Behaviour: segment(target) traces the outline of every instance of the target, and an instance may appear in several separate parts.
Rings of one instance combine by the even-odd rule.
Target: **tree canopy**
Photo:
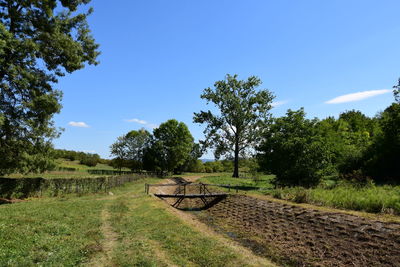
[[[318,121],[306,119],[304,110],[302,109],[296,111],[288,110],[286,116],[274,119],[268,130],[264,133],[262,144],[258,147],[260,164],[261,168],[276,175],[276,182],[281,185],[296,185],[309,186],[317,184],[322,176],[324,169],[328,166],[329,160],[323,141],[315,132],[316,125]]]
[[[265,89],[257,91],[256,88],[261,85],[261,81],[258,77],[252,76],[245,80],[238,80],[236,75],[227,75],[225,80],[216,81],[213,88],[205,88],[200,98],[207,100],[207,104],[212,103],[218,109],[218,113],[213,113],[211,110],[194,113],[194,122],[204,124],[206,124],[205,132],[205,139],[201,144],[206,148],[210,147],[215,149],[215,157],[218,158],[223,155],[234,155],[234,168],[233,177],[239,177],[239,154],[243,155],[257,144],[261,137],[261,133],[270,117],[271,104],[274,97],[271,92]]]
[[[87,16],[92,12],[91,8],[86,12],[78,12],[84,4],[88,4],[91,0],[76,0],[72,1],[44,0],[33,1],[19,0],[15,1],[7,0],[0,0],[0,147],[0,175],[16,171],[24,172],[45,170],[48,166],[50,160],[51,140],[59,135],[59,131],[55,127],[52,119],[53,115],[61,110],[61,91],[54,89],[59,77],[83,68],[87,64],[97,64],[98,46],[91,35],[87,22]]]
[[[151,144],[152,135],[147,130],[143,129],[137,130],[133,130],[124,135],[117,138],[117,141],[110,146],[111,155],[115,156],[114,166],[118,168],[127,167],[134,171],[143,169],[143,156],[146,150]]]
[[[163,170],[174,171],[183,164],[191,157],[191,153],[193,149],[194,144],[194,140],[187,126],[183,122],[179,122],[175,119],[171,119],[161,124],[158,128],[154,129],[154,134],[155,142],[154,147],[157,151],[159,167]]]

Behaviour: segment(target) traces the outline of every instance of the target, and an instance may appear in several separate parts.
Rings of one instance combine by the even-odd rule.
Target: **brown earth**
[[[400,266],[400,224],[393,222],[385,222],[339,212],[331,212],[301,207],[297,205],[242,195],[231,195],[214,205],[200,212],[194,212],[195,216],[218,232],[223,233],[247,247],[259,255],[269,257],[282,264],[296,266]],[[182,209],[204,206],[199,200],[186,200],[178,207]],[[170,193],[175,187],[162,188]],[[197,191],[196,187],[191,189]]]
[[[258,199],[253,197],[241,195],[235,195],[227,198],[210,208],[201,212],[198,216],[201,220],[224,232],[259,254],[274,258],[277,262],[298,266],[400,266],[400,224],[375,221],[360,217],[341,213],[337,213],[308,209],[293,205]]]

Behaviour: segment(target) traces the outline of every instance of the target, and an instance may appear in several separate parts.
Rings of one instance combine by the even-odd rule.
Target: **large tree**
[[[54,126],[52,116],[60,111],[61,92],[54,88],[60,76],[83,68],[85,64],[97,64],[98,46],[91,35],[86,19],[92,11],[80,12],[83,6],[91,0],[38,0],[34,1],[24,0],[0,0],[0,147],[0,175],[16,171],[42,171],[48,167],[52,138],[57,137],[59,133]]]
[[[193,149],[194,144],[194,140],[187,126],[183,122],[179,122],[175,119],[171,119],[163,123],[157,128],[153,131],[155,140],[152,147],[153,152],[156,157],[157,165],[162,171],[170,171],[168,172],[176,171],[191,157],[191,153]]]
[[[151,145],[152,135],[147,130],[143,129],[137,130],[133,130],[129,132],[125,135],[119,137],[115,143],[110,146],[111,154],[116,157],[114,161],[119,168],[125,167],[129,167],[132,171],[139,170],[143,169],[143,158],[145,150]]]
[[[200,98],[207,100],[207,104],[213,103],[219,112],[213,113],[211,110],[194,113],[194,122],[206,124],[205,132],[206,138],[202,143],[205,147],[214,148],[215,157],[218,158],[223,155],[230,155],[234,154],[234,168],[233,177],[239,177],[239,158],[240,154],[246,154],[246,150],[250,151],[259,141],[263,130],[270,117],[271,104],[274,97],[271,92],[265,89],[257,91],[256,88],[261,85],[261,81],[258,77],[252,76],[245,80],[238,80],[236,75],[227,75],[225,80],[216,81],[213,88],[205,88]]]

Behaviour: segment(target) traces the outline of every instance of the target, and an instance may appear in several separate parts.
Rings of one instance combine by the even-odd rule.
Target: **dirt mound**
[[[210,208],[197,214],[200,219],[218,230],[227,234],[259,254],[275,258],[279,262],[296,266],[400,266],[400,224],[374,221],[351,215],[313,210],[291,205],[240,195],[228,197]]]

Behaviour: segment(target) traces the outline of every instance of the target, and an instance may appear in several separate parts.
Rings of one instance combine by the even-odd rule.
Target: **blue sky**
[[[62,112],[55,116],[56,125],[65,129],[60,138],[54,141],[56,147],[97,153],[104,157],[109,157],[109,146],[121,135],[131,130],[143,127],[151,128],[169,119],[174,118],[187,124],[196,140],[203,138],[202,127],[192,123],[193,112],[208,108],[199,97],[203,89],[224,78],[226,74],[238,74],[243,80],[251,75],[259,76],[264,84],[260,87],[270,89],[276,96],[277,105],[272,111],[275,116],[283,115],[287,109],[304,107],[308,117],[336,116],[345,110],[358,109],[371,117],[394,101],[390,91],[400,75],[400,26],[399,19],[400,1],[358,1],[354,0],[332,1],[309,0],[297,1],[278,1],[170,0],[106,1],[92,0],[93,13],[88,20],[96,41],[100,44],[101,53],[99,66],[90,66],[62,78],[56,87],[64,92]],[[211,158],[211,153],[203,157]]]

